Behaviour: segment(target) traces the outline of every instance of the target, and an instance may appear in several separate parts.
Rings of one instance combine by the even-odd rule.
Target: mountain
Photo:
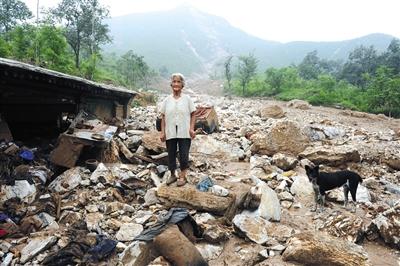
[[[229,54],[238,55],[247,55],[252,52],[259,61],[259,70],[263,70],[269,67],[280,67],[299,63],[309,51],[317,50],[319,57],[329,59],[347,59],[349,52],[360,45],[368,46],[373,45],[380,52],[385,50],[394,36],[382,34],[373,34],[351,40],[334,42],[294,42],[284,43],[269,41],[250,35],[243,31],[232,26],[223,18],[205,13],[189,6],[181,6],[172,10],[167,11],[135,14],[111,18],[108,22],[111,34],[113,38],[113,43],[105,47],[107,51],[119,54],[132,50],[139,55],[143,55],[145,60],[149,65],[157,70],[165,66],[169,72],[178,71],[186,74],[199,73],[210,73],[216,65],[221,64]]]

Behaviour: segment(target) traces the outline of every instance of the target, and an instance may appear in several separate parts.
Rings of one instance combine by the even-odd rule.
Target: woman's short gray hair
[[[185,78],[183,74],[179,73],[174,73],[172,74],[170,80],[171,78],[171,84],[172,86],[172,82],[174,78],[175,77],[179,77],[182,83],[182,87],[186,86],[185,85]]]

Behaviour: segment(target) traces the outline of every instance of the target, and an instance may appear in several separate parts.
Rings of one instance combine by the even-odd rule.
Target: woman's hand
[[[196,135],[195,131],[191,129],[190,131],[189,129],[189,132],[191,139],[194,139]]]
[[[161,132],[160,135],[160,140],[163,142],[167,141],[166,140],[166,136],[165,132]]]

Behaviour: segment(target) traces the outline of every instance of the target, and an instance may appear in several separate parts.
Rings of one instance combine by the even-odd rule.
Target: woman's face
[[[171,82],[171,86],[174,91],[178,91],[182,90],[183,86],[183,84],[181,78],[179,76],[175,76],[175,78],[174,76]]]

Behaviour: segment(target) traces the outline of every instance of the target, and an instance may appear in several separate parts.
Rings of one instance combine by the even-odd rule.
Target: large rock
[[[243,233],[245,235],[252,241],[258,244],[262,244],[268,241],[268,233],[266,228],[268,221],[256,215],[252,215],[246,211],[241,214],[236,215],[233,220],[233,224],[234,224],[236,229]]]
[[[256,186],[251,188],[251,193],[257,195],[261,195],[261,199],[260,204],[258,208],[255,213],[259,216],[267,220],[280,221],[281,213],[281,209],[280,202],[277,195],[275,191],[271,189],[268,185],[263,182],[259,182]]]
[[[370,265],[368,258],[362,247],[352,243],[338,239],[330,238],[328,236],[315,232],[303,232],[292,237],[289,241],[287,247],[282,256],[284,261],[293,261],[305,265],[324,265],[347,266],[355,266]]]
[[[142,147],[143,145],[146,149],[156,153],[161,153],[166,152],[166,144],[160,140],[160,132],[156,131],[148,131],[144,133],[142,139]]]
[[[278,153],[273,156],[272,161],[276,166],[285,171],[291,170],[295,168],[298,162],[297,159],[291,156],[286,155],[279,153]]]
[[[342,146],[327,146],[313,147],[309,147],[299,154],[299,157],[306,158],[311,161],[315,164],[324,164],[332,166],[336,166],[344,164],[350,162],[360,162],[360,155],[358,151],[355,147],[348,145],[344,145]]]
[[[296,99],[289,101],[287,104],[287,106],[292,108],[304,110],[307,110],[311,108],[311,106],[308,102],[301,100]]]
[[[290,192],[294,195],[301,197],[307,197],[311,195],[314,195],[314,191],[312,185],[307,176],[295,176],[294,179],[294,181],[290,188]]]
[[[154,253],[150,245],[148,245],[144,242],[138,241],[133,241],[119,256],[119,261],[122,265],[129,266],[145,266],[149,264],[157,255],[152,253]]]
[[[383,157],[383,162],[387,164],[390,167],[395,170],[400,170],[400,155],[398,154],[394,155],[388,156],[384,158]]]
[[[141,224],[129,223],[125,223],[127,224],[122,224],[122,225],[116,235],[116,239],[120,241],[131,241],[143,231],[143,227]]]
[[[279,152],[287,154],[291,154],[296,156],[306,148],[309,144],[309,140],[300,127],[296,122],[286,120],[284,121],[278,121],[274,123],[266,134],[262,133],[257,133],[251,136],[251,140],[253,141],[251,148],[252,153],[265,154],[270,156],[274,154]]]
[[[265,107],[264,107],[259,110],[259,114],[261,118],[281,118],[285,116],[285,113],[281,107],[277,105],[269,105]]]
[[[214,158],[225,159],[231,161],[237,161],[244,158],[244,151],[237,145],[229,143],[225,143],[221,141],[217,140],[211,136],[207,135],[198,135],[192,142],[191,149],[191,153],[206,156],[213,156]]]

